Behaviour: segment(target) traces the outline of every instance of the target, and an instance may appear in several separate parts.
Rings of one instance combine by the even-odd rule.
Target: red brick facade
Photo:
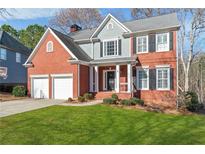
[[[31,94],[31,80],[30,75],[49,75],[49,98],[52,98],[52,85],[51,74],[73,74],[73,97],[78,97],[76,96],[82,95],[87,92],[89,92],[90,79],[89,74],[89,66],[77,64],[72,64],[67,61],[72,57],[68,52],[51,33],[48,33],[40,46],[37,50],[36,54],[32,60],[33,67],[28,67],[28,93]],[[129,98],[133,96],[133,95],[142,99],[147,103],[173,107],[175,106],[176,90],[176,31],[173,34],[173,42],[174,42],[172,51],[164,52],[155,52],[142,54],[138,54],[138,62],[136,66],[149,66],[149,69],[155,68],[157,64],[158,65],[162,65],[169,64],[171,68],[173,68],[174,72],[173,83],[173,89],[165,91],[161,90],[139,90],[134,93],[128,93],[127,90],[127,65],[120,65],[120,91],[117,95],[122,99]],[[96,95],[96,98],[101,99],[106,97],[110,97],[113,92],[107,92],[103,91],[103,70],[115,70],[117,66],[99,66],[99,91]],[[46,45],[48,41],[53,41],[54,52],[46,52]],[[131,52],[133,55],[133,41],[131,41]],[[95,80],[95,77],[93,73],[93,80]],[[134,68],[133,72],[135,72],[135,66]]]
[[[31,75],[43,75],[48,74],[49,76],[49,98],[52,98],[52,85],[51,74],[64,74],[69,73],[73,74],[73,96],[76,97],[78,96],[78,66],[77,64],[71,65],[68,61],[69,57],[70,59],[71,57],[69,54],[55,38],[50,32],[40,46],[36,53],[36,54],[32,60],[33,66],[28,68],[28,94],[32,93],[31,92]],[[48,41],[52,41],[54,45],[52,46],[54,47],[53,52],[46,52],[46,45]]]

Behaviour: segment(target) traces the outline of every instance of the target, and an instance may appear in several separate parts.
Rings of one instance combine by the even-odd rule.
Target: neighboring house
[[[36,47],[24,65],[28,68],[28,88],[32,98],[43,98],[66,99],[69,97],[77,97],[87,92],[91,92],[95,94],[96,98],[101,99],[106,97],[110,97],[112,93],[117,93],[120,98],[129,98],[135,96],[144,99],[146,103],[156,103],[171,106],[175,106],[176,94],[176,77],[177,67],[176,50],[176,38],[179,25],[176,14],[171,14],[126,22],[122,23],[109,14],[97,28],[81,30],[76,24],[71,27],[69,35],[63,34],[53,29],[48,28]]]
[[[31,52],[30,50],[6,32],[2,31],[0,31],[0,75],[1,73],[0,80],[0,89],[1,91],[10,89],[12,89],[7,87],[12,87],[16,85],[26,85],[27,81],[27,70],[23,65],[27,59]]]

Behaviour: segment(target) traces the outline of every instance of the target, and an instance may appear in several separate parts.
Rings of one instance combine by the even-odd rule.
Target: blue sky
[[[8,24],[19,30],[27,27],[28,25],[33,24],[38,24],[44,26],[44,25],[48,25],[49,21],[58,9],[54,8],[56,9],[11,9],[7,10],[13,15],[11,16],[7,16],[6,19],[0,17],[0,25],[4,24]],[[100,9],[100,13],[104,16],[105,16],[109,13],[110,13],[117,17],[116,15],[120,16],[119,20],[130,20],[131,18],[130,14],[129,9],[111,9],[113,8],[107,9]]]

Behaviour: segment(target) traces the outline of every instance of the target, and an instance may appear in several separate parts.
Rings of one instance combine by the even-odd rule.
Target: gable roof
[[[25,46],[21,43],[6,32],[1,30],[0,31],[0,47],[8,49],[15,52],[19,52],[20,53],[28,56],[29,54],[30,56],[31,50]]]
[[[151,17],[143,19],[129,21],[127,22],[122,22],[123,25],[133,32],[137,32],[153,30],[170,28],[175,27],[179,27],[179,23],[177,18],[177,14],[175,13],[170,13],[172,14],[168,14],[159,16]],[[82,30],[75,32],[69,33],[69,36],[73,38],[74,40],[89,39],[97,29],[98,28],[91,28],[93,29],[88,29]]]
[[[72,38],[54,29],[50,28],[48,28],[45,32],[40,40],[28,58],[24,65],[29,65],[29,61],[30,63],[32,59],[36,53],[38,48],[39,48],[41,44],[45,38],[48,33],[48,32],[52,32],[51,33],[58,41],[69,53],[72,57],[73,58],[77,60],[88,61],[92,60],[91,59],[78,45],[74,42]]]
[[[96,29],[93,34],[92,34],[90,38],[92,38],[101,31],[101,30],[107,23],[110,19],[113,19],[115,23],[116,22],[125,32],[131,32],[128,28],[119,21],[113,16],[110,14],[108,14],[98,27]]]
[[[86,61],[90,61],[92,59],[78,46],[80,45],[78,45],[74,42],[72,38],[56,30],[51,28],[52,30],[56,35],[64,44],[75,56],[75,58],[76,56],[78,60]]]
[[[177,18],[177,14],[175,13],[171,13],[173,14],[169,14],[158,16],[152,17],[136,20],[131,21],[122,23],[125,25],[134,32],[146,31],[158,29],[163,29],[173,27],[178,27],[179,25],[178,19]]]

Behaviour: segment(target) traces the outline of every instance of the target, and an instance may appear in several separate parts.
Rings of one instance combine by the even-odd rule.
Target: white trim
[[[50,28],[48,28],[43,35],[37,44],[28,58],[24,64],[25,65],[27,65],[28,61],[32,60],[31,59],[34,55],[37,50],[44,39],[47,34],[50,30]]]
[[[132,90],[132,65],[131,64],[127,64],[127,91],[129,94]]]
[[[34,87],[33,81],[34,83],[34,79],[48,79],[48,100],[50,98],[49,89],[50,89],[49,80],[49,75],[47,74],[43,75],[30,75],[31,80],[30,78],[31,82],[31,97],[34,98],[34,94],[33,91],[34,93],[33,87],[34,89],[33,85]]]
[[[142,35],[144,36],[140,36],[136,37],[136,48],[137,54],[149,53],[148,52],[148,42],[149,44],[148,40],[149,42],[148,35]],[[146,51],[143,51],[139,52],[138,49],[138,39],[140,39],[141,38],[146,38]]]
[[[108,31],[110,28],[109,27],[111,24],[111,29],[115,28],[114,27],[112,22],[109,23],[109,25],[108,23],[106,27]]]
[[[166,27],[154,29],[150,29],[138,31],[133,31],[132,34],[141,33],[146,33],[154,31],[158,31],[167,30],[167,31],[172,30],[175,28],[180,28],[181,25],[176,25],[174,26]],[[123,35],[130,35],[130,33],[126,33]]]
[[[73,74],[72,73],[70,74],[51,74],[52,80],[51,78],[52,86],[52,94],[51,98],[54,99],[55,99],[54,96],[54,89],[55,91],[54,86],[54,79],[59,78],[72,78],[72,92],[74,88],[73,79]],[[73,98],[73,91],[72,93],[72,97],[70,98]]]
[[[115,71],[117,70],[111,69],[106,69],[108,70],[103,70],[103,90],[107,91],[107,77],[106,73],[109,72],[113,72],[117,73]],[[115,77],[116,79],[116,74]]]
[[[47,74],[42,74],[44,75],[40,74],[38,75],[30,75],[30,78],[48,78],[50,76]]]
[[[57,77],[73,77],[73,74],[71,73],[69,74],[50,74],[50,75],[52,78]]]
[[[157,65],[154,67],[159,68],[169,68],[171,66],[169,64],[165,64],[163,65]]]
[[[76,64],[74,63],[79,64],[89,66],[90,63],[85,61],[79,60],[68,60],[66,61],[74,64]]]
[[[80,96],[80,64],[78,64],[78,96]]]
[[[116,78],[116,89],[115,87],[117,94],[120,90],[120,65],[118,65],[120,64],[116,65],[116,76],[115,74]]]
[[[110,57],[108,58],[112,57],[115,57],[119,55],[119,38],[113,38],[111,39],[105,39],[101,42],[103,42],[103,57]],[[117,54],[115,55],[107,55],[107,54],[106,52],[106,56],[105,53],[104,49],[105,51],[104,45],[105,47],[104,43],[106,42],[110,42],[111,41],[117,41],[117,52],[116,50]],[[107,53],[107,50],[106,51]],[[115,52],[115,51],[114,50],[114,52]]]
[[[136,71],[137,75],[137,80],[136,78],[137,84],[137,90],[149,90],[149,76],[150,78],[149,73],[149,67],[145,67],[147,68],[138,68],[136,69],[137,73]],[[146,71],[147,73],[147,88],[142,88],[144,87],[140,88],[139,87],[139,71]]]
[[[93,92],[93,66],[90,66],[89,69],[89,76],[90,80],[89,85],[90,86],[89,89],[90,92]]]
[[[170,39],[169,32],[163,32],[161,33],[157,33],[155,37],[157,38],[155,38],[156,40],[155,44],[156,46],[156,52],[166,52],[170,51]],[[165,49],[161,50],[158,49],[158,35],[162,35],[165,34],[167,35],[167,47]]]
[[[65,45],[57,36],[49,27],[51,34],[53,34],[53,35],[58,41],[66,50],[71,56],[72,57],[78,60],[78,58],[68,49]]]
[[[46,52],[51,53],[49,52],[53,52],[53,42],[52,41],[48,41],[46,45]],[[47,50],[49,49],[48,46],[50,43],[51,45],[51,49],[52,47],[51,51]]]
[[[98,27],[95,31],[91,36],[90,38],[94,38],[92,37],[95,36],[95,35],[103,25],[106,21],[107,23],[107,20],[111,19],[109,18],[113,19],[113,21],[117,23],[119,25],[120,25],[121,28],[126,32],[131,32],[131,30],[130,30],[124,25],[120,22],[114,17],[110,14],[108,14]]]
[[[34,49],[24,64],[25,65],[27,65],[28,62],[31,61],[34,55],[37,51],[37,50],[45,38],[49,31],[57,40],[64,48],[71,56],[72,57],[76,59],[77,61],[78,59],[65,45],[56,35],[52,30],[53,29],[48,28],[43,35],[38,43],[35,47]]]
[[[96,66],[94,67],[95,71],[95,92],[98,92],[99,90],[99,74],[98,76],[99,71],[98,70],[98,66]]]
[[[162,68],[164,67],[160,67],[156,69],[156,90],[170,90],[170,69],[171,68],[167,67]],[[168,78],[167,77],[168,82],[167,80],[168,83],[167,88],[158,88],[158,70],[167,70],[167,74]]]

